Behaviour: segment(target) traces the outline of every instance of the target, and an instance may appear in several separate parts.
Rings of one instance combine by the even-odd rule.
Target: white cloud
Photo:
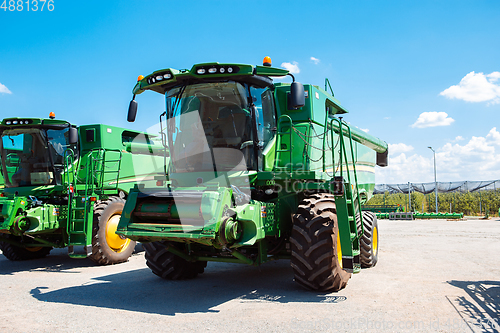
[[[4,85],[0,83],[0,93],[11,94],[13,93]]]
[[[316,58],[311,56],[310,59],[313,63],[317,65],[318,64],[320,63],[320,59]]]
[[[462,136],[458,136],[451,142],[457,142],[465,140]]]
[[[467,142],[462,145],[455,143],[447,143],[443,146],[436,149],[436,159],[437,181],[446,181],[485,180],[491,180],[500,179],[500,133],[494,126],[485,137],[473,137]],[[407,145],[398,144],[394,145],[389,145],[389,166],[384,168],[376,168],[376,180],[377,184],[390,183],[423,182],[434,182],[433,152],[429,150],[428,153],[423,155],[415,154],[408,156],[403,152],[397,150],[398,146],[401,149]]]
[[[491,74],[475,73],[474,71],[469,73],[464,77],[463,77],[458,85],[454,85],[441,92],[440,95],[444,96],[450,99],[458,99],[470,102],[490,102],[487,104],[493,104],[500,103],[500,85],[496,84],[500,77],[500,72],[492,72]]]
[[[443,112],[424,112],[419,115],[419,117],[415,123],[410,126],[415,128],[421,128],[441,126],[448,126],[452,124],[455,120],[449,117],[447,113]]]
[[[491,140],[492,144],[494,144],[500,146],[500,131],[499,133],[496,129],[496,127],[495,127],[490,130],[491,131],[487,134],[486,138]]]
[[[369,129],[365,129],[359,128],[361,130],[367,133],[369,132]]]
[[[413,182],[422,182],[431,181],[429,177],[433,177],[433,163],[432,159],[415,154],[408,156],[404,153],[392,157],[393,155],[389,149],[389,165],[386,167],[376,167],[376,184],[389,184]]]
[[[396,144],[389,144],[389,152],[391,155],[395,155],[401,153],[409,152],[413,150],[414,149],[411,145],[407,145],[403,143],[400,143]]]
[[[388,117],[384,117],[384,119],[389,120],[387,119],[391,119],[391,117],[387,116]]]
[[[286,62],[282,63],[281,66],[286,69],[292,74],[296,74],[300,73],[300,70],[298,66],[298,62],[294,61],[292,63]]]

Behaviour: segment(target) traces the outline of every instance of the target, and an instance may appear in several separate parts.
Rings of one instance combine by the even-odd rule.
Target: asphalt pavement
[[[379,221],[380,245],[379,261],[377,266],[352,276],[346,288],[337,293],[319,293],[306,290],[295,283],[289,261],[270,262],[259,267],[222,263],[209,263],[204,274],[192,280],[168,281],[157,278],[146,266],[143,251],[133,255],[127,263],[110,266],[96,266],[88,259],[69,259],[66,249],[54,249],[48,257],[40,260],[12,262],[0,254],[0,332],[287,332],[500,332],[500,219],[485,220],[449,221],[443,220]]]

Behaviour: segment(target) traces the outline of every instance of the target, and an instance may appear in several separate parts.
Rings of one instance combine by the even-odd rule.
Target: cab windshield
[[[64,168],[64,157],[66,150],[71,149],[74,153],[77,146],[68,144],[68,136],[69,126],[61,129],[25,128],[6,129],[1,132],[2,143],[0,147],[2,172],[5,179],[5,187],[14,187],[48,185],[61,183],[61,174]]]
[[[259,170],[262,150],[271,140],[274,136],[275,126],[275,114],[272,93],[268,88],[261,88],[238,82],[230,81],[224,82],[205,83],[183,86],[172,89],[166,93],[167,109],[167,123],[169,148],[171,153],[171,162],[175,172],[210,171],[233,171]]]

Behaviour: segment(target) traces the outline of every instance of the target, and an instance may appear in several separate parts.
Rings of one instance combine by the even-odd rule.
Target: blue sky
[[[164,108],[164,100],[160,94],[146,93],[138,96],[139,110],[137,121],[132,124],[126,122],[126,112],[137,76],[164,68],[189,68],[196,63],[213,61],[260,64],[265,55],[271,56],[274,66],[292,68],[298,81],[323,86],[325,78],[329,78],[337,99],[351,112],[344,117],[349,122],[388,142],[390,146],[390,167],[377,169],[377,183],[430,182],[434,180],[432,146],[436,152],[438,181],[485,180],[500,179],[500,2],[496,1],[227,1],[143,1],[136,0],[83,1],[54,0],[54,11],[12,11],[0,9],[0,118],[13,116],[46,117],[53,110],[57,117],[78,124],[101,123],[144,130],[153,125]]]

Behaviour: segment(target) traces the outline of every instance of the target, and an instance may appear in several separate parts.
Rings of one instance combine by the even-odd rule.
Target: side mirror
[[[77,128],[73,127],[70,127],[69,129],[68,138],[69,144],[77,144],[78,142],[78,132]]]
[[[138,104],[134,99],[130,102],[128,112],[128,116],[127,118],[128,122],[134,122],[136,117],[138,105]]]
[[[381,153],[377,152],[376,157],[376,164],[379,166],[384,167],[388,166],[388,149],[383,153]]]
[[[300,83],[295,81],[291,83],[291,90],[289,102],[290,103],[289,108],[290,109],[295,109],[303,107],[305,104],[305,97],[304,86]]]

